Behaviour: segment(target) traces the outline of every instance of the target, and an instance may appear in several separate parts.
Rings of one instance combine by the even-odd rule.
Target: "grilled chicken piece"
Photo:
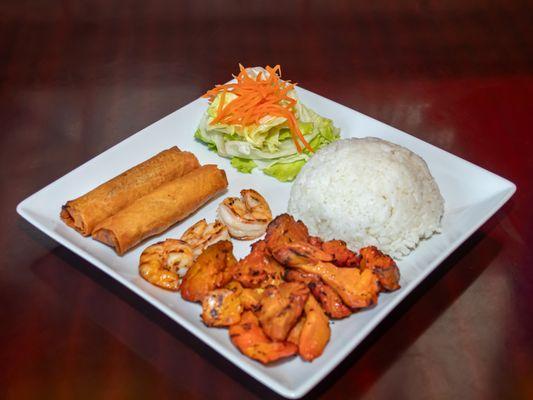
[[[239,261],[236,265],[233,274],[233,278],[239,282],[245,287],[249,288],[264,287],[271,285],[279,285],[282,281],[282,276],[284,272],[284,268],[269,254],[266,248],[266,243],[263,239],[252,244],[252,251],[244,258]]]
[[[243,288],[241,284],[237,281],[233,280],[223,288],[211,290],[202,300],[202,319],[207,326],[214,326],[219,327],[232,325],[240,321],[241,315],[244,311],[250,310],[254,311],[258,309],[265,289],[261,288]]]
[[[265,290],[266,289],[260,288],[244,288],[239,281],[233,280],[224,287],[233,291],[238,295],[241,304],[244,310],[250,310],[254,311],[259,308],[259,304]]]
[[[330,338],[331,333],[329,325],[329,320],[320,305],[313,296],[309,296],[304,307],[304,314],[297,323],[291,330],[287,338],[288,342],[298,345],[299,353],[302,358],[307,361],[311,361],[321,355]]]
[[[273,340],[278,341],[282,341],[286,339],[289,332],[296,323],[303,312],[303,308],[309,294],[309,290],[304,284],[297,282],[285,282],[276,287],[273,286],[266,288],[260,303],[260,307],[257,314],[260,323],[265,333]]]
[[[232,270],[237,261],[232,253],[233,247],[230,241],[220,241],[210,246],[200,255],[189,269],[183,279],[180,289],[183,299],[195,302],[200,302],[210,291],[224,286],[231,280]]]
[[[362,271],[356,268],[340,268],[330,263],[321,261],[314,257],[315,248],[309,244],[305,243],[291,243],[284,246],[280,246],[271,250],[274,257],[282,264],[292,268],[296,268],[301,271],[317,275],[327,284],[337,292],[345,304],[352,309],[367,307],[376,303],[379,290],[378,279],[376,275],[369,269]]]
[[[287,337],[286,341],[292,343],[293,343],[298,346],[299,345],[300,337],[305,320],[305,317],[301,317],[298,321],[290,331],[288,336]]]
[[[362,257],[361,264],[361,270],[370,270],[376,275],[382,288],[387,291],[393,291],[400,288],[399,282],[400,276],[399,270],[394,260],[389,256],[383,253],[374,246],[368,246],[359,250]]]
[[[307,242],[310,238],[307,227],[300,221],[295,221],[293,217],[287,214],[282,214],[278,216],[268,225],[265,240],[269,249],[284,243],[301,242]]]
[[[265,240],[269,250],[287,243],[301,242],[310,244],[314,250],[314,257],[321,260],[330,262],[340,267],[358,267],[360,259],[358,255],[347,248],[346,243],[340,240],[332,240],[324,242],[319,237],[310,236],[306,226],[300,221],[295,221],[294,218],[286,214],[282,214],[274,219],[268,226]]]
[[[305,319],[299,337],[299,341],[298,345],[299,349],[299,353],[302,358],[307,361],[311,361],[321,355],[330,338],[331,333],[329,324],[329,320],[320,305],[313,296],[309,296],[304,307]]]
[[[258,310],[260,302],[265,290],[264,288],[244,288],[240,294],[241,304],[245,310]]]
[[[330,318],[339,319],[349,316],[352,312],[342,301],[339,295],[329,286],[322,281],[318,275],[303,272],[296,269],[288,269],[285,274],[285,279],[288,281],[295,281],[307,284],[312,294],[319,303]]]
[[[348,249],[345,242],[340,240],[332,240],[321,243],[321,249],[332,256],[332,263],[339,267],[345,267],[350,268],[359,267],[361,257],[354,252]]]
[[[335,319],[342,319],[352,314],[352,310],[344,304],[338,293],[331,287],[320,280],[318,283],[312,283],[308,285],[312,294],[321,305],[324,310],[329,317]]]
[[[289,282],[300,282],[305,284],[309,286],[312,283],[317,283],[321,281],[319,276],[310,273],[306,273],[301,271],[297,269],[287,269],[284,276],[285,280]]]
[[[330,254],[326,253],[319,248],[312,245],[306,242],[287,242],[276,245],[274,245],[268,249],[275,259],[280,263],[286,267],[289,266],[285,259],[279,257],[280,251],[287,249],[295,249],[291,251],[290,262],[295,265],[299,264],[325,262],[331,263],[332,259],[333,259]]]
[[[298,346],[293,343],[285,342],[279,342],[271,341],[265,334],[259,324],[257,317],[250,311],[246,311],[242,315],[239,323],[230,326],[229,331],[230,339],[239,350],[244,354],[252,358],[265,364],[297,354],[298,350]]]
[[[207,326],[215,326],[219,327],[232,325],[240,321],[243,310],[243,307],[241,303],[239,293],[233,291],[229,289],[223,288],[210,291],[202,300],[202,319]]]

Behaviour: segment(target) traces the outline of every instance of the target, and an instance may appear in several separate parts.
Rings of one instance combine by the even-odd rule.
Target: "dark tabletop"
[[[284,76],[315,92],[371,116],[514,181],[519,189],[513,198],[418,287],[338,368],[310,393],[309,397],[382,399],[533,398],[533,314],[532,189],[533,39],[531,2],[505,1],[332,2],[177,1],[3,1],[0,6],[0,217],[0,398],[16,399],[127,398],[268,398],[277,396],[239,370],[186,331],[87,262],[51,240],[15,214],[16,203],[116,143],[189,102],[216,83],[225,82],[240,62],[246,65],[282,64]]]

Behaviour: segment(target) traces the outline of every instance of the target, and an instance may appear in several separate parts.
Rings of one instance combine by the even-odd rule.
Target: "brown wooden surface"
[[[527,1],[363,2],[189,2],[129,1],[58,2],[2,1],[0,7],[0,188],[0,302],[0,398],[16,399],[127,398],[263,398],[276,396],[100,271],[50,239],[15,214],[16,203],[121,140],[199,96],[214,83],[226,81],[239,62],[248,65],[282,64],[284,75],[307,88],[410,133],[514,181],[519,189],[511,201],[452,255],[370,335],[368,339],[320,384],[308,397],[384,399],[533,398],[533,328],[532,180],[533,15]]]

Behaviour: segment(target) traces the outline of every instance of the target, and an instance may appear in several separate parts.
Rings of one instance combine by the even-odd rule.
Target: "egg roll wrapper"
[[[186,174],[199,166],[199,162],[193,154],[188,152],[182,152],[175,146],[161,152],[149,159],[133,167],[78,198],[66,202],[61,211],[60,216],[65,223],[78,231],[85,236],[90,235],[96,225],[125,207],[159,187],[163,184]]]
[[[228,184],[225,172],[214,165],[206,165],[192,171],[188,174],[163,185],[151,193],[137,200],[133,203],[107,219],[98,225],[93,232],[93,238],[115,248],[116,252],[121,255],[148,237],[156,235],[166,230],[171,226],[190,215],[211,199],[225,190]]]

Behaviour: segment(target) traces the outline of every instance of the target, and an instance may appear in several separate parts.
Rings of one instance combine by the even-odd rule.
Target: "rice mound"
[[[407,255],[420,241],[439,231],[444,208],[444,200],[424,160],[419,156],[404,147],[376,138],[352,138],[337,141],[319,150],[302,169],[292,186],[288,208],[288,212],[305,223],[312,235],[318,236],[324,240],[339,239],[345,241],[350,249],[356,251],[365,246],[373,245],[397,259]]]

